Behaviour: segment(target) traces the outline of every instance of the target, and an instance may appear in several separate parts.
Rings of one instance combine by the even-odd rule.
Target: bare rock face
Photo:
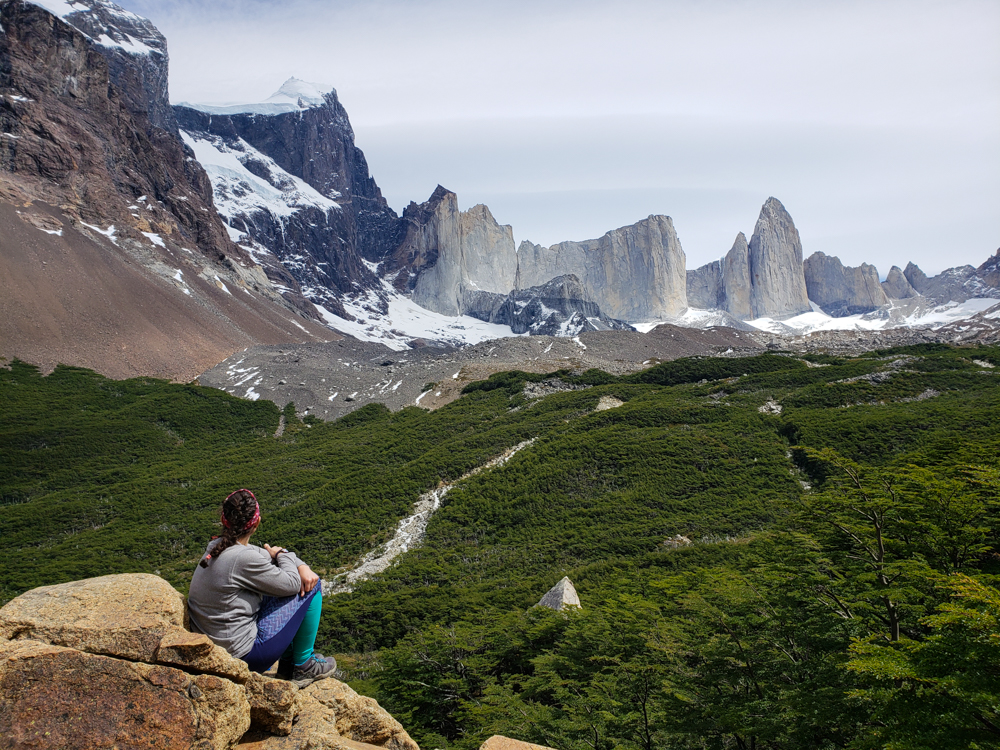
[[[523,290],[514,290],[506,296],[484,292],[466,293],[464,308],[467,314],[485,321],[510,326],[515,334],[530,333],[534,335],[575,336],[584,331],[601,330],[632,330],[629,324],[606,317],[594,302],[590,301],[578,279],[572,275],[558,277],[541,286]]]
[[[722,297],[722,262],[717,260],[695,269],[686,271],[686,283],[687,301],[689,306],[701,310],[723,309],[724,305]]]
[[[894,264],[887,275],[886,281],[882,283],[882,288],[888,298],[893,299],[908,299],[920,295],[911,285],[900,268]]]
[[[563,610],[569,607],[581,607],[580,599],[572,583],[568,577],[564,577],[543,596],[536,606],[542,606],[559,611]]]
[[[988,287],[1000,289],[1000,249],[998,249],[994,255],[977,268],[977,275]]]
[[[612,318],[634,323],[669,319],[678,316],[687,309],[685,256],[670,217],[653,215],[633,225],[610,231],[600,238],[581,242],[563,242],[547,248],[522,241],[517,254],[517,289],[524,289],[542,285],[555,277],[572,274],[579,279],[588,298],[596,302],[604,314]]]
[[[0,635],[10,640],[25,639],[138,661],[155,662],[161,639],[166,633],[183,628],[185,617],[184,598],[164,580],[155,575],[132,574],[107,576],[33,589],[12,600],[0,609]]]
[[[175,666],[185,670],[225,677],[240,684],[247,684],[253,675],[244,661],[234,658],[224,649],[214,644],[207,636],[190,632],[186,630],[175,629],[167,632],[161,639],[155,658],[157,663]]]
[[[749,267],[751,283],[750,304],[752,318],[770,317],[787,318],[811,310],[805,284],[801,242],[793,221],[784,207],[776,198],[771,197],[764,203],[749,245]]]
[[[553,750],[550,748],[509,738],[499,735],[494,735],[480,746],[480,750]]]
[[[253,245],[273,281],[286,285],[290,282],[310,300],[344,316],[340,298],[361,290],[380,290],[380,284],[366,261],[378,263],[397,248],[403,237],[403,224],[385,201],[369,170],[364,154],[357,148],[347,113],[333,88],[292,79],[288,80],[268,101],[281,100],[285,105],[268,104],[221,107],[179,104],[174,110],[185,139],[207,169],[218,209],[232,231]],[[243,166],[242,174],[232,170],[233,157]]]
[[[906,279],[918,293],[940,304],[951,302],[963,302],[973,298],[1000,297],[1000,289],[991,281],[996,279],[996,259],[991,258],[978,269],[970,265],[950,268],[933,277],[929,277],[917,266],[911,262],[906,267],[903,272]]]
[[[232,243],[214,210],[210,185],[204,172],[170,128],[170,119],[162,109],[166,66],[165,43],[149,24],[104,0],[87,0],[102,14],[116,14],[123,22],[144,27],[139,44],[162,45],[140,55],[130,54],[119,44],[99,43],[77,28],[103,24],[101,16],[84,9],[67,15],[72,24],[39,7],[15,0],[0,3],[0,91],[5,92],[0,107],[0,137],[0,180],[6,180],[26,199],[36,198],[58,206],[72,216],[103,227],[113,223],[117,236],[147,242],[141,231],[169,237],[212,258],[224,257],[251,265],[248,254]],[[139,208],[139,198],[144,197],[148,208]]]
[[[753,312],[751,302],[751,294],[752,280],[750,270],[750,252],[748,243],[744,234],[740,232],[737,236],[732,247],[722,261],[722,289],[721,296],[722,308],[736,319],[741,320],[753,318]]]
[[[875,267],[866,263],[858,267],[845,267],[837,257],[828,256],[819,251],[806,259],[803,265],[808,298],[821,307],[828,315],[839,317],[870,312],[888,303],[888,298],[883,290]]]
[[[291,733],[294,720],[299,709],[298,696],[298,686],[288,681],[269,677],[256,673],[249,673],[244,686],[250,706],[252,724],[270,733],[285,736]]]
[[[250,707],[240,686],[227,680],[207,675],[193,676],[176,669],[96,655],[30,640],[0,641],[0,736],[12,742],[11,747],[86,749],[98,747],[175,749],[198,748],[223,750],[234,745],[250,725]]]
[[[385,748],[389,750],[420,750],[417,745],[398,722],[373,699],[359,695],[347,685],[332,678],[319,681],[300,691],[303,697],[317,702],[336,713],[336,730],[344,738]]]
[[[398,291],[412,291],[412,299],[423,307],[448,315],[459,315],[465,313],[465,296],[470,293],[485,292],[505,295],[514,288],[517,266],[517,257],[511,227],[499,225],[485,206],[478,205],[466,212],[460,212],[456,194],[438,186],[428,201],[419,205],[411,203],[403,213],[403,219],[406,224],[406,236],[388,264],[387,270],[396,273],[395,284]]]

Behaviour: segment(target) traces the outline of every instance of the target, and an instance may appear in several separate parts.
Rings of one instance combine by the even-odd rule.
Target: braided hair
[[[228,548],[237,542],[238,538],[245,534],[259,517],[259,507],[256,499],[252,492],[245,489],[235,491],[227,497],[222,506],[221,518],[223,527],[222,535],[218,543],[198,564],[202,567],[208,567],[208,563],[211,558],[217,557]]]

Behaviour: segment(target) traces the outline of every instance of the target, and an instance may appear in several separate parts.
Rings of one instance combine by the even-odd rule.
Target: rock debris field
[[[243,398],[272,400],[281,407],[293,400],[299,415],[310,414],[325,420],[336,419],[369,403],[382,403],[394,411],[410,405],[433,409],[455,400],[468,383],[487,378],[494,373],[517,369],[541,374],[567,368],[578,373],[594,367],[616,375],[642,370],[658,363],[691,355],[746,356],[762,352],[761,335],[722,327],[702,330],[662,325],[645,334],[632,331],[586,332],[574,338],[527,336],[500,339],[458,349],[422,348],[398,352],[379,344],[347,339],[330,343],[253,347],[234,355],[197,378],[202,385],[216,387]]]

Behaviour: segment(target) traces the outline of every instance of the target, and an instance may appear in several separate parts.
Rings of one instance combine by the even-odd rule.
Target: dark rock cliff
[[[606,330],[634,330],[626,322],[609,318],[602,313],[598,305],[587,298],[585,290],[577,277],[573,275],[564,275],[553,279],[541,286],[512,291],[507,296],[485,292],[467,293],[465,306],[467,314],[485,321],[510,326],[515,334],[530,333],[534,335],[577,335],[583,331]]]
[[[113,223],[118,236],[143,241],[142,232],[152,232],[198,249],[206,256],[250,264],[249,255],[231,242],[214,209],[211,186],[204,171],[173,133],[153,122],[163,120],[157,96],[149,100],[140,70],[152,53],[121,57],[121,49],[95,43],[90,37],[40,7],[17,0],[0,1],[0,114],[0,167],[9,195],[20,200],[40,199],[61,207],[70,216],[103,226]],[[124,70],[130,60],[137,64],[133,75]],[[73,13],[76,22],[82,25],[84,14]],[[101,2],[102,11],[115,7]],[[139,208],[139,199],[145,197],[145,208]]]
[[[221,113],[175,105],[174,112],[185,137],[192,143],[212,176],[219,211],[233,230],[274,254],[308,298],[342,315],[339,297],[360,291],[381,289],[373,267],[392,255],[403,239],[405,226],[387,204],[370,173],[363,153],[355,145],[349,118],[333,89],[324,94],[321,103],[304,102],[292,111],[270,113],[250,112]],[[200,146],[236,156],[248,173],[262,181],[263,191],[247,180],[234,182],[230,174],[216,174]],[[248,202],[242,198],[256,190],[266,198]],[[269,275],[277,281],[281,270],[269,268]],[[316,194],[294,181],[296,177]],[[282,90],[297,83],[293,78]]]

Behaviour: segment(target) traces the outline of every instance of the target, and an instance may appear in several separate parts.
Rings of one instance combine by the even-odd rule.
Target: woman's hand
[[[308,565],[305,564],[298,566],[301,583],[299,595],[303,597],[306,593],[311,592],[319,580],[319,576],[312,571]]]
[[[265,543],[263,547],[269,554],[273,561],[279,553],[284,552],[288,551],[278,545],[273,547]]]

